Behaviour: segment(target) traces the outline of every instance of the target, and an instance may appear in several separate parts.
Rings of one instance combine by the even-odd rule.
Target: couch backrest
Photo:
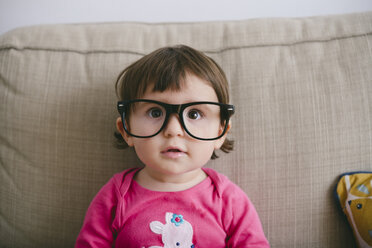
[[[233,127],[229,137],[235,140],[236,150],[229,154],[220,154],[220,158],[207,165],[225,174],[245,191],[256,206],[266,234],[273,247],[353,247],[354,243],[351,233],[338,210],[332,193],[338,174],[355,170],[372,170],[372,12],[346,15],[287,19],[259,19],[224,22],[150,24],[140,23],[116,23],[37,26],[17,29],[0,36],[0,247],[72,247],[81,226],[86,209],[99,188],[115,173],[140,164],[131,149],[119,150],[115,148],[113,135],[117,116],[114,83],[120,71],[134,61],[153,50],[167,45],[182,44],[193,46],[214,58],[224,69],[230,82],[231,102],[236,105],[237,112],[232,121]]]

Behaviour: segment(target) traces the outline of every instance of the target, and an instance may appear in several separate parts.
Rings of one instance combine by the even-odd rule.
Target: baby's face
[[[146,166],[146,168],[159,175],[170,176],[170,177],[186,175],[190,172],[194,172],[202,167],[207,163],[215,149],[219,149],[224,142],[225,136],[217,140],[207,141],[200,140],[190,137],[182,127],[178,116],[174,113],[169,119],[166,127],[156,136],[149,138],[139,138],[128,136],[125,132],[124,137],[129,146],[134,146],[138,157]],[[182,104],[191,102],[204,101],[218,102],[217,96],[214,90],[210,84],[193,75],[189,74],[186,78],[185,82],[179,91],[167,90],[163,92],[153,92],[151,86],[140,99],[147,99],[159,101],[171,104]]]

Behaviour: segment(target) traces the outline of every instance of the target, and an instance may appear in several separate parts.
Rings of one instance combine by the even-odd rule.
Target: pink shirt
[[[199,184],[187,190],[176,192],[155,192],[142,187],[132,178],[139,169],[130,169],[115,175],[98,193],[88,209],[83,226],[77,240],[75,247],[121,247],[132,248],[167,247],[196,248],[251,247],[270,247],[264,234],[258,215],[253,205],[243,191],[224,176],[211,169],[203,168],[209,177]]]

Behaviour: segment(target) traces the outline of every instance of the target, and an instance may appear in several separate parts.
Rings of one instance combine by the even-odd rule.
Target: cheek
[[[142,162],[146,164],[146,163],[152,156],[155,150],[155,145],[150,140],[146,139],[135,139],[133,143],[134,143],[134,148],[136,153],[138,157]]]
[[[214,143],[212,142],[206,141],[202,141],[202,143],[197,144],[190,146],[191,148],[191,153],[194,160],[196,160],[196,162],[201,164],[204,165],[209,161],[213,153],[214,149]]]

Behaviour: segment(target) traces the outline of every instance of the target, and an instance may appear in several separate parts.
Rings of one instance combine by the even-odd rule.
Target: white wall
[[[372,11],[372,0],[254,0],[144,0],[0,0],[0,34],[16,27],[39,24],[64,23],[97,22],[133,21],[148,22],[177,22],[246,19],[264,17],[295,17]]]

